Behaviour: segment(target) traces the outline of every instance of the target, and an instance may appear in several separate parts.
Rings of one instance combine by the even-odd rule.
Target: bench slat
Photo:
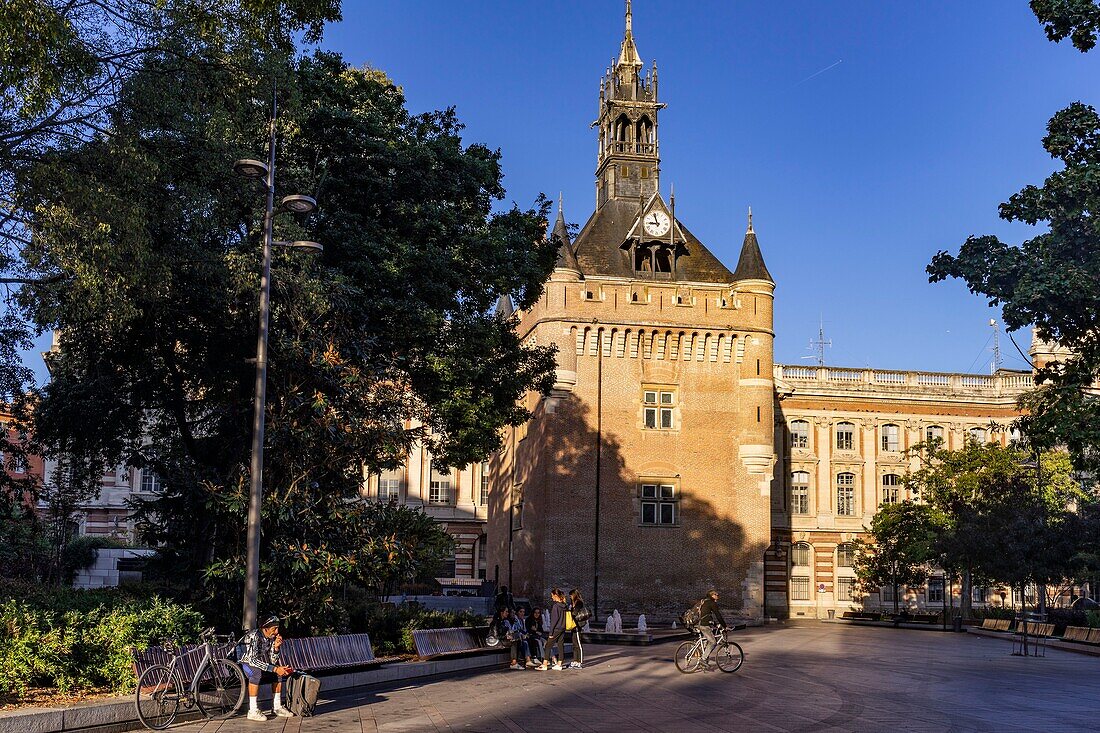
[[[433,629],[413,630],[412,635],[418,656],[425,658],[436,656],[486,650],[481,636],[475,628],[450,628],[448,629]]]

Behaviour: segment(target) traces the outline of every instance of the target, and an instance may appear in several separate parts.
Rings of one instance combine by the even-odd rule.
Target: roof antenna
[[[748,226],[747,233],[754,233],[753,226],[753,217],[751,205],[748,208]]]
[[[817,359],[817,367],[823,367],[825,362],[825,347],[832,347],[832,341],[825,339],[823,324],[823,316],[819,322],[819,330],[818,339],[810,339],[810,349],[816,353],[812,355],[801,357],[803,359]],[[750,217],[750,232],[751,230],[751,219]]]

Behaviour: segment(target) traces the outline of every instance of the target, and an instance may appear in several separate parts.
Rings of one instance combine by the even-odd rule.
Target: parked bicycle
[[[234,636],[217,636],[212,628],[207,628],[200,635],[201,644],[194,649],[185,652],[171,641],[165,641],[161,647],[173,655],[169,663],[154,665],[145,670],[138,679],[135,702],[138,718],[147,729],[163,730],[173,723],[182,705],[186,711],[196,707],[208,719],[223,719],[231,717],[243,703],[246,691],[244,674],[240,666],[214,646],[217,642],[234,643]],[[185,659],[202,653],[193,678],[188,680]]]
[[[695,629],[696,639],[692,641],[685,641],[677,649],[675,656],[675,663],[678,670],[682,673],[689,674],[708,667],[712,659],[721,671],[729,673],[736,672],[744,662],[744,652],[738,644],[726,638],[726,631],[723,627],[716,634],[716,642],[710,652],[709,659],[703,660],[704,637],[701,631]]]

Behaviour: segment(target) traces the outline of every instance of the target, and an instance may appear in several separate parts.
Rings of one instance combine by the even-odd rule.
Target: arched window
[[[791,563],[792,567],[790,579],[790,597],[792,601],[811,601],[811,577],[812,550],[811,546],[803,541],[791,546]]]
[[[944,439],[944,430],[942,426],[936,425],[931,425],[926,427],[925,432],[925,441],[930,445],[936,442],[942,442]]]
[[[837,553],[837,568],[849,568],[854,567],[855,557],[855,548],[853,544],[846,543],[838,546],[836,551]]]
[[[809,447],[809,439],[810,429],[809,422],[804,420],[795,420],[790,423],[791,448],[806,449]]]
[[[901,481],[899,476],[895,474],[887,474],[882,476],[882,497],[881,504],[896,503],[900,500],[900,489]]]
[[[804,471],[796,471],[791,474],[791,513],[798,515],[809,514],[810,510],[809,505],[809,473]]]
[[[898,425],[892,424],[887,424],[882,426],[881,431],[881,444],[883,452],[897,452],[900,448],[900,430]]]
[[[849,422],[842,422],[837,424],[835,429],[836,439],[836,450],[850,451],[854,450],[855,440],[855,425]]]
[[[846,473],[837,474],[836,483],[837,515],[842,516],[855,516],[855,475],[852,473]]]
[[[974,427],[969,430],[970,439],[981,445],[985,445],[988,441],[988,430],[981,427]]]

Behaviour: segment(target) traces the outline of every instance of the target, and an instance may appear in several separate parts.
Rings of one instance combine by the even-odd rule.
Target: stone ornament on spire
[[[754,233],[753,224],[753,218],[752,209],[750,205],[748,208],[748,220],[747,233]]]
[[[632,11],[631,0],[626,0],[625,33],[618,62],[618,66],[628,66],[639,70],[644,66],[634,41],[632,27]]]

